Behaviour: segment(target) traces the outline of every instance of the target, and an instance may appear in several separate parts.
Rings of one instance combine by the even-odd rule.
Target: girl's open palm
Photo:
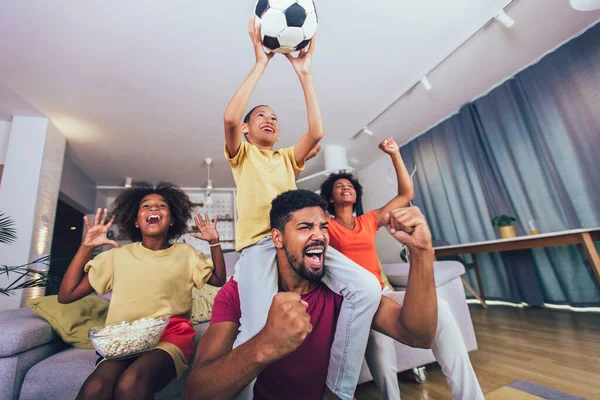
[[[107,222],[105,222],[109,211],[105,208],[101,215],[102,210],[98,207],[95,217],[94,223],[91,225],[86,215],[84,217],[84,221],[86,228],[86,233],[82,241],[82,246],[93,247],[93,248],[105,245],[112,245],[116,247],[120,245],[115,241],[107,238],[107,233],[114,222],[115,216],[114,216]]]
[[[210,242],[218,242],[219,236],[217,229],[216,230],[218,220],[216,216],[211,224],[207,211],[206,211],[204,220],[199,212],[194,218],[194,220],[198,229],[200,233],[190,235],[196,238]]]

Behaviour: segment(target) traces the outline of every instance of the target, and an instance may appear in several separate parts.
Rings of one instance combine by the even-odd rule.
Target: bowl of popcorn
[[[163,333],[170,320],[170,315],[150,317],[134,320],[117,322],[91,328],[88,334],[90,340],[97,352],[103,357],[107,359],[113,359],[130,357],[138,355],[151,350],[158,344]]]

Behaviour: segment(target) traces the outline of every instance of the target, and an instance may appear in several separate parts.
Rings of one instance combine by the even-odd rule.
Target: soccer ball
[[[255,7],[255,14],[261,25],[261,36],[263,45],[271,51],[278,53],[291,53],[302,49],[307,46],[315,33],[317,28],[318,20],[314,4],[312,0],[258,0]]]

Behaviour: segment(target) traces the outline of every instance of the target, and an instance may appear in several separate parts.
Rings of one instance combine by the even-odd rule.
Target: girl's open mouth
[[[160,215],[156,214],[150,214],[146,219],[148,226],[157,225],[161,224],[162,218]]]

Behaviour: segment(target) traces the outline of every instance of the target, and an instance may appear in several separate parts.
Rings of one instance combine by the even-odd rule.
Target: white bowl
[[[151,350],[158,344],[163,333],[170,320],[170,315],[163,315],[165,316],[151,317],[134,320],[117,322],[91,328],[89,331],[88,336],[96,351],[103,357],[107,359],[115,359],[136,356]]]

